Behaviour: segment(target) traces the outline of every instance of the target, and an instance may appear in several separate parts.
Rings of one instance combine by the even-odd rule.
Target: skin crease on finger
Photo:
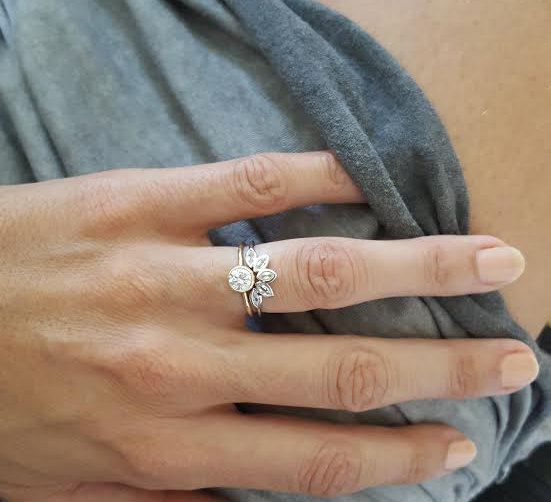
[[[359,24],[395,56],[427,94],[446,126],[462,163],[471,199],[471,232],[477,234],[486,233],[499,237],[522,250],[527,260],[527,270],[520,280],[502,291],[513,317],[536,338],[545,323],[551,321],[551,262],[548,255],[551,248],[551,147],[548,139],[551,132],[551,49],[551,11],[545,2],[506,0],[499,2],[484,0],[472,2],[417,0],[320,0],[326,5],[340,12]]]

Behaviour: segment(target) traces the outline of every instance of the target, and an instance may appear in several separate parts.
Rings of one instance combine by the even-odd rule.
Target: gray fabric
[[[442,125],[414,82],[368,35],[346,19],[309,0],[0,0],[0,182],[6,184],[36,181],[126,166],[179,166],[231,158],[262,151],[304,151],[331,147],[367,196],[371,206],[310,207],[267,218],[238,223],[211,233],[214,244],[234,244],[243,239],[262,241],[313,235],[343,235],[361,238],[401,238],[443,233],[468,233],[468,201],[460,167]],[[499,294],[449,298],[405,298],[376,301],[345,309],[265,317],[264,330],[372,334],[393,337],[419,336],[441,338],[509,336],[523,340],[537,351],[543,368],[537,383],[513,395],[460,402],[420,401],[359,414],[279,407],[275,411],[338,421],[401,424],[424,421],[441,421],[457,427],[476,441],[480,452],[474,464],[442,479],[415,486],[370,489],[342,500],[397,501],[467,501],[496,478],[501,478],[517,459],[550,435],[541,427],[550,410],[551,364],[508,315]],[[307,497],[241,490],[225,490],[226,495],[236,500],[311,500]]]

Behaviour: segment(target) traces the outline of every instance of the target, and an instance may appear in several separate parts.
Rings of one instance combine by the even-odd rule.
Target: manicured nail
[[[514,282],[524,272],[525,266],[525,260],[523,254],[517,249],[512,247],[504,246],[479,250],[476,255],[476,260],[479,278],[481,282],[491,285]]]
[[[449,447],[445,463],[445,469],[450,470],[455,470],[465,466],[471,462],[476,457],[477,449],[474,443],[467,439],[463,439],[451,443]]]
[[[501,365],[501,374],[502,386],[505,388],[514,388],[526,386],[530,383],[537,377],[539,370],[539,365],[534,355],[530,352],[519,353],[511,354],[505,357]]]

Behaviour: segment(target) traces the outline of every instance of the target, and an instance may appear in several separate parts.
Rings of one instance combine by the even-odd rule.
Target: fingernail
[[[539,365],[534,355],[530,352],[519,353],[511,354],[505,357],[501,365],[501,372],[502,386],[505,388],[513,388],[526,386],[530,383],[537,377],[539,370]]]
[[[445,468],[448,470],[455,470],[465,466],[471,462],[476,457],[477,449],[474,443],[467,439],[463,439],[451,443],[449,447],[445,463]]]
[[[517,249],[512,247],[504,246],[479,250],[476,255],[476,260],[479,278],[481,282],[491,285],[502,283],[509,283],[514,281],[524,272],[525,266],[525,260],[523,254]]]

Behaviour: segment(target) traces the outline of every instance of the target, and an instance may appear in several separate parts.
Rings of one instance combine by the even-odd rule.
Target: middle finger
[[[461,399],[511,393],[530,383],[538,374],[538,364],[531,350],[524,343],[511,339],[488,340],[441,340],[368,338],[348,336],[308,335],[265,335],[243,338],[228,357],[232,362],[232,372],[226,372],[227,378],[220,391],[226,402],[252,402],[265,404],[347,410],[358,412],[412,400],[444,398]]]

